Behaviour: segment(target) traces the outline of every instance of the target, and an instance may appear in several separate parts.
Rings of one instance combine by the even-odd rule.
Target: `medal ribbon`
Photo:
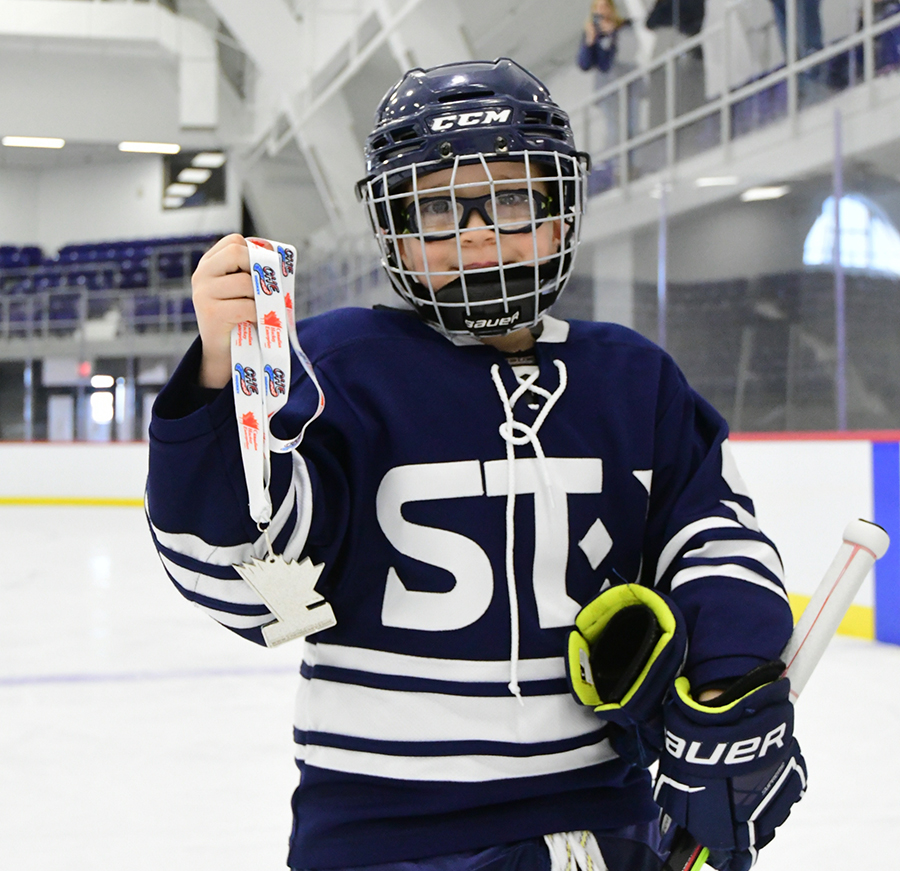
[[[250,514],[261,530],[265,531],[272,517],[272,504],[269,489],[271,466],[270,451],[284,453],[295,449],[301,442],[310,423],[322,413],[325,403],[324,393],[307,356],[300,346],[296,330],[294,296],[296,250],[293,246],[256,238],[247,238],[257,317],[255,324],[249,321],[234,326],[231,337],[232,381],[241,453],[248,493]],[[293,439],[280,440],[271,433],[270,420],[287,402],[291,379],[291,348],[318,392],[317,408]]]

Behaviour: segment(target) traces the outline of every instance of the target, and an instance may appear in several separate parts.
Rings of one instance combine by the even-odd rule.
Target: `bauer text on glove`
[[[801,798],[806,788],[806,766],[793,733],[793,706],[789,700],[789,679],[780,677],[784,664],[776,661],[755,669],[710,703],[700,703],[691,698],[688,678],[678,678],[664,709],[665,740],[654,796],[665,812],[710,851],[710,863],[724,871],[745,871],[754,863],[758,850],[774,837],[775,829],[787,819],[793,804]]]

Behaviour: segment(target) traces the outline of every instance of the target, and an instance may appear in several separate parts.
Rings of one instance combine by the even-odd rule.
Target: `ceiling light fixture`
[[[181,149],[180,145],[173,143],[150,142],[130,141],[123,141],[118,144],[118,149],[123,152],[144,153],[169,154],[175,154],[179,153]]]
[[[783,185],[779,186],[765,186],[753,187],[746,190],[741,194],[740,199],[744,202],[749,202],[778,199],[789,193],[790,189],[789,185]]]
[[[718,176],[698,177],[695,181],[695,187],[716,187],[733,186],[739,184],[739,177],[733,176]]]
[[[177,181],[199,185],[205,183],[209,179],[212,174],[212,170],[204,168],[188,167],[179,172],[177,176]]]
[[[10,147],[23,147],[53,149],[59,149],[63,148],[65,144],[65,140],[61,138],[47,137],[9,136],[3,136],[1,141],[3,146]]]
[[[226,154],[219,152],[198,152],[191,161],[192,166],[213,169],[221,168],[226,161]]]
[[[165,191],[165,196],[169,197],[170,196],[187,198],[193,195],[197,191],[197,186],[193,184],[180,183],[176,182],[169,185],[168,186]]]

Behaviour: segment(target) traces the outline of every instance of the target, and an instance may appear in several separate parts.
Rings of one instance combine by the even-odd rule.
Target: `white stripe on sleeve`
[[[221,625],[235,629],[246,629],[258,627],[272,622],[274,617],[270,612],[262,615],[242,615],[229,613],[208,607],[196,602],[192,602],[195,606],[209,615]]]
[[[261,605],[265,604],[255,591],[242,578],[224,579],[217,578],[179,566],[164,555],[160,554],[164,566],[177,584],[188,591],[229,604],[252,605]]]
[[[752,540],[713,540],[705,542],[701,547],[686,553],[684,558],[697,558],[714,559],[742,557],[756,561],[778,578],[783,581],[783,567],[780,559],[774,548],[766,541]],[[716,566],[710,566],[710,570],[713,574]]]
[[[787,595],[779,585],[743,566],[735,564],[712,564],[688,567],[676,573],[672,580],[671,587],[673,591],[679,586],[694,580],[710,577],[728,577],[748,582],[764,588],[776,594],[785,601],[789,601]]]
[[[753,531],[760,532],[760,527],[756,517],[749,511],[744,508],[737,502],[726,500],[721,500],[722,504],[734,512],[739,522],[744,526]]]
[[[307,541],[312,518],[312,486],[307,466],[304,458],[296,451],[292,451],[292,488],[294,492],[297,511],[295,526],[284,548],[283,555],[287,561],[298,559]]]
[[[151,518],[150,522],[155,535],[160,544],[175,552],[210,565],[225,566],[245,563],[252,557],[262,558],[266,552],[266,538],[261,532],[252,542],[229,546],[219,546],[208,543],[198,536],[190,533],[171,533],[159,529]],[[311,521],[312,499],[309,475],[303,458],[294,452],[291,484],[272,519],[269,530],[270,537],[274,539],[283,529],[296,503],[298,510],[297,522],[285,549],[285,555],[289,560],[297,557],[305,544]]]
[[[658,562],[655,581],[658,583],[675,558],[687,542],[695,535],[706,530],[720,528],[741,528],[741,524],[734,520],[717,516],[711,516],[690,523],[673,536],[663,549]]]

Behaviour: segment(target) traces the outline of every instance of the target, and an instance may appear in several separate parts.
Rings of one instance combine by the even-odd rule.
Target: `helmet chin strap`
[[[418,281],[409,280],[414,296],[423,303],[416,307],[422,317],[449,334],[467,333],[476,337],[505,335],[523,327],[533,326],[551,305],[558,293],[553,280],[558,274],[559,254],[537,268],[537,288],[535,284],[535,268],[533,264],[503,268],[503,283],[500,278],[500,269],[475,273],[455,279],[434,293],[439,305],[433,306],[429,289]],[[502,292],[505,283],[506,303]]]

